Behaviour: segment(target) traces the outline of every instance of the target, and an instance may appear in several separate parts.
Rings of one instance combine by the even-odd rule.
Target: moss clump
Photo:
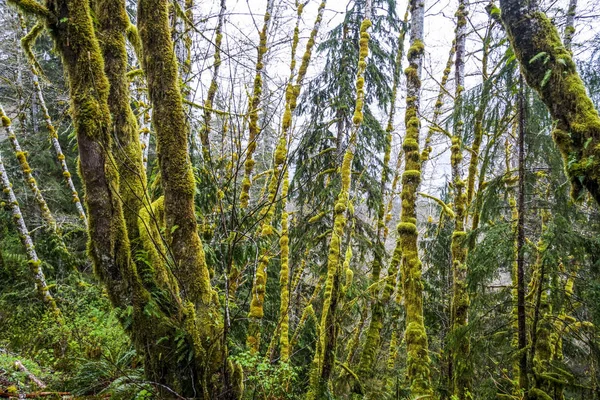
[[[407,58],[412,59],[423,55],[425,47],[423,41],[421,40],[414,40],[408,50],[407,54]]]

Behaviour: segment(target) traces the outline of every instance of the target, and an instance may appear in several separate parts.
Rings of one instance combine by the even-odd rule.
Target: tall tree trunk
[[[577,0],[570,0],[569,5],[567,12],[566,24],[564,32],[564,45],[567,50],[571,51],[571,46],[573,37],[575,33],[574,21],[575,19],[577,7]]]
[[[341,281],[341,262],[340,257],[347,219],[346,214],[350,205],[351,171],[359,131],[363,121],[363,110],[365,99],[365,82],[364,75],[367,65],[366,59],[369,52],[369,35],[367,31],[372,24],[370,20],[371,10],[371,2],[367,0],[365,16],[361,24],[359,50],[358,66],[356,78],[356,100],[353,121],[348,147],[345,153],[340,170],[340,174],[342,185],[334,208],[335,218],[328,251],[327,272],[323,306],[320,323],[320,329],[310,373],[310,387],[307,398],[313,400],[321,399],[327,396],[328,384],[334,368],[338,326],[336,318],[338,303],[340,299]]]
[[[467,251],[465,224],[466,216],[467,196],[465,192],[465,183],[461,175],[461,165],[463,158],[463,145],[464,123],[462,119],[463,108],[464,74],[467,15],[467,0],[460,0],[457,13],[455,77],[455,111],[454,130],[452,138],[451,155],[451,168],[453,181],[454,199],[454,229],[451,240],[452,270],[453,277],[452,284],[451,328],[453,337],[456,344],[452,350],[453,392],[457,399],[462,400],[471,397],[471,381],[472,369],[470,355],[470,342],[467,325],[468,319],[469,295],[467,289],[467,267],[466,263]]]
[[[244,164],[244,176],[240,196],[240,208],[247,208],[249,200],[249,193],[252,181],[252,174],[255,162],[253,156],[256,149],[258,136],[261,131],[259,124],[259,108],[262,94],[263,80],[264,57],[267,51],[267,40],[269,23],[273,8],[273,0],[268,0],[263,22],[263,26],[259,36],[259,42],[257,50],[257,59],[255,69],[256,69],[252,94],[248,105],[249,135],[246,157]],[[295,51],[298,41],[298,27],[296,27],[292,45],[293,61],[295,57]],[[297,7],[298,22],[302,13],[303,7]]]
[[[421,398],[433,397],[427,334],[424,326],[422,267],[418,251],[418,238],[416,204],[417,193],[421,178],[421,163],[419,149],[420,120],[419,115],[422,61],[424,53],[424,2],[420,0],[411,0],[411,17],[410,47],[407,54],[409,65],[405,71],[407,82],[406,112],[405,116],[406,134],[403,144],[405,163],[402,179],[402,206],[398,233],[401,244],[401,270],[406,316],[406,329],[405,338],[407,349],[407,373],[412,397]]]
[[[527,332],[526,323],[525,290],[525,262],[524,258],[525,234],[525,160],[524,138],[526,126],[525,103],[525,96],[524,85],[522,77],[520,81],[519,102],[519,118],[518,141],[518,200],[517,204],[518,210],[517,233],[517,315],[518,337],[519,363],[519,386],[526,394],[529,387],[527,372]]]
[[[223,361],[220,336],[211,334],[219,328],[219,311],[209,282],[202,280],[201,267],[205,266],[201,247],[193,246],[199,243],[193,206],[194,183],[188,179],[191,175],[186,146],[178,145],[184,130],[179,130],[179,125],[168,118],[171,110],[175,113],[182,108],[176,77],[176,70],[166,18],[166,1],[142,4],[140,14],[147,27],[164,29],[150,29],[151,41],[161,56],[146,58],[150,85],[158,83],[150,92],[159,112],[161,135],[164,142],[164,131],[173,128],[161,150],[180,150],[169,158],[178,166],[163,162],[162,176],[166,187],[165,206],[166,226],[170,228],[171,249],[176,264],[173,269],[176,273],[191,270],[187,280],[181,280],[186,286],[182,291],[188,300],[183,306],[169,300],[173,294],[164,293],[160,285],[148,286],[149,276],[141,278],[132,259],[131,248],[120,195],[118,165],[112,154],[113,142],[111,113],[108,106],[109,83],[104,70],[104,62],[92,20],[88,2],[72,0],[49,0],[47,6],[20,0],[11,0],[24,11],[34,14],[47,25],[62,59],[69,85],[74,124],[80,156],[80,166],[89,218],[90,253],[97,274],[106,287],[113,305],[121,310],[131,309],[132,319],[126,326],[139,352],[144,355],[145,372],[149,379],[170,396],[175,392],[187,397],[199,397],[208,400],[225,389],[235,397],[241,396],[241,369]],[[223,389],[226,379],[222,375],[232,375],[231,384]],[[182,112],[174,118],[178,122],[184,118]],[[211,290],[203,292],[203,284]],[[185,340],[181,342],[182,332]]]
[[[223,35],[222,33],[225,13],[226,9],[226,0],[221,0],[220,10],[218,16],[218,20],[215,33],[215,46],[213,68],[213,74],[204,104],[203,117],[203,122],[200,131],[200,136],[205,166],[206,168],[210,168],[211,158],[210,139],[211,123],[213,108],[213,104],[218,88],[218,76],[221,63],[221,50]]]
[[[294,112],[297,105],[297,101],[310,61],[317,34],[320,27],[325,6],[324,1],[319,7],[315,23],[305,50],[300,67],[296,76],[296,51],[299,40],[297,29],[292,42],[292,60],[290,64],[290,74],[286,89],[284,112],[281,125],[281,135],[275,150],[273,160],[273,166],[267,186],[267,203],[261,211],[262,220],[260,225],[259,236],[269,237],[274,233],[272,223],[275,211],[275,204],[280,185],[283,180],[283,176],[287,170],[288,148],[288,141],[291,130]],[[264,314],[264,303],[267,275],[267,268],[270,258],[267,249],[263,247],[252,288],[252,297],[249,314],[250,322],[247,338],[247,344],[252,352],[258,351],[260,343],[260,323]],[[299,16],[302,12],[302,7],[298,7]]]
[[[379,283],[381,269],[384,261],[387,233],[385,221],[385,213],[386,209],[385,194],[389,179],[390,169],[389,165],[391,156],[392,141],[397,94],[402,66],[402,59],[404,51],[404,42],[406,34],[408,9],[398,39],[398,46],[395,53],[394,75],[393,80],[389,114],[386,129],[386,140],[384,158],[380,183],[381,202],[379,206],[376,225],[376,244],[373,255],[371,283],[372,289],[371,293],[372,299],[370,303],[371,317],[367,332],[367,336],[361,354],[357,372],[359,379],[363,382],[367,380],[372,371],[377,353],[381,346],[381,334],[386,314],[386,307],[395,289],[398,272],[398,263],[391,263],[384,284],[383,291],[380,296],[380,287]]]

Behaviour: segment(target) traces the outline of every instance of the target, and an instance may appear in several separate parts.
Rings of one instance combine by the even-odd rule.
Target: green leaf
[[[531,60],[528,62],[531,64],[540,59],[543,57],[547,56],[547,53],[545,52],[541,52],[532,57]]]
[[[592,140],[592,137],[589,137],[584,144],[584,149],[587,149]]]
[[[552,73],[552,69],[548,69],[550,70],[547,70],[541,82],[541,87],[543,88],[548,82],[550,78]]]

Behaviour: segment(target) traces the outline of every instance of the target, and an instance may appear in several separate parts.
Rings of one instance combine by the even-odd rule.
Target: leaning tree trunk
[[[59,240],[61,245],[66,248],[63,242],[58,229],[57,223],[49,208],[47,203],[33,175],[33,172],[27,160],[27,153],[23,151],[17,138],[16,133],[11,124],[4,125],[7,135],[28,187],[33,195],[34,199],[42,217],[46,224],[50,233],[56,235]],[[0,107],[0,116],[5,116],[5,112],[1,104]]]
[[[29,266],[31,270],[37,291],[39,296],[46,304],[58,321],[62,321],[61,313],[52,295],[46,282],[45,276],[41,267],[41,261],[38,257],[32,240],[20,209],[19,204],[12,188],[12,186],[2,160],[0,156],[0,182],[3,191],[8,199],[13,219],[15,223],[22,244],[26,252]],[[0,106],[0,117],[2,125],[8,130],[11,126],[11,120],[4,113],[3,109]]]
[[[501,0],[501,15],[516,56],[520,63],[523,74],[529,86],[537,91],[556,123],[553,133],[554,140],[562,154],[567,174],[571,181],[573,198],[578,199],[585,187],[595,200],[600,204],[600,117],[578,73],[570,52],[563,44],[556,28],[543,12],[538,9],[537,1]],[[491,12],[499,13],[497,9]]]

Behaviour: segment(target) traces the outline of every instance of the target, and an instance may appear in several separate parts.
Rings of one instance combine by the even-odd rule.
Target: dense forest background
[[[3,194],[0,210],[0,398],[231,399],[600,399],[600,23],[600,5],[591,0],[477,2],[465,0],[353,0],[327,3],[309,0],[219,1],[189,0],[0,0],[0,178]]]

